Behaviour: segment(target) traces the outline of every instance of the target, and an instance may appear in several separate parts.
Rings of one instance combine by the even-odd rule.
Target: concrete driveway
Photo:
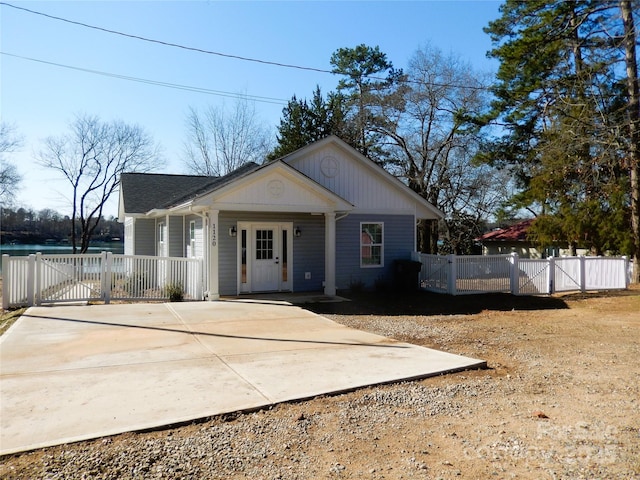
[[[298,307],[279,304],[230,302],[38,307],[30,308],[0,339],[0,455],[108,435],[174,424],[224,413],[257,408],[280,402],[347,390],[374,384],[426,377],[452,371],[483,366],[486,362],[403,343],[346,327]]]

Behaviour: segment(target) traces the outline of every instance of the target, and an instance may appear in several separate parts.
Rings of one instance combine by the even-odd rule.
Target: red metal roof
[[[530,226],[534,219],[528,219],[503,229],[494,230],[483,235],[476,240],[483,242],[490,241],[527,241],[527,233]]]

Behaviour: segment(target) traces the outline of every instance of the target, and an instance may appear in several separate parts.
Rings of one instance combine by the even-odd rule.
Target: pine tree
[[[494,90],[495,99],[492,114],[484,120],[500,124],[503,134],[485,145],[482,161],[513,168],[524,190],[519,198],[521,206],[536,209],[541,218],[533,224],[540,241],[565,240],[574,245],[580,243],[598,252],[609,250],[640,255],[637,223],[631,220],[638,215],[637,194],[637,106],[632,110],[632,86],[637,84],[637,67],[625,71],[624,65],[635,53],[636,36],[632,14],[623,22],[625,8],[631,11],[631,1],[559,0],[533,0],[525,2],[508,0],[501,7],[501,16],[484,30],[491,35],[494,47],[488,55],[501,61]]]

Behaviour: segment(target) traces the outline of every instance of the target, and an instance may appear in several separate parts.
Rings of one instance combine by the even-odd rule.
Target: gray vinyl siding
[[[293,238],[294,244],[293,257],[293,276],[294,280],[293,287],[294,291],[298,292],[311,291],[319,291],[323,290],[323,283],[325,275],[325,270],[324,266],[325,260],[324,248],[325,244],[325,221],[324,216],[317,216],[305,215],[294,221],[294,229],[299,226],[302,236]],[[305,279],[305,272],[311,273],[311,279]]]
[[[393,282],[394,272],[394,261],[398,259],[411,259],[411,255],[414,248],[415,221],[413,216],[352,214],[338,221],[336,228],[336,287],[340,290],[348,289],[352,283],[362,283],[368,289],[373,289],[377,281],[381,281],[389,285]],[[360,222],[380,222],[384,223],[383,239],[384,263],[382,267],[369,267],[361,268],[360,263]]]
[[[156,223],[155,219],[148,219],[140,218],[135,220],[135,224],[134,243],[135,241],[134,252],[135,255],[156,255],[156,245],[155,241],[156,235]]]
[[[184,257],[185,253],[184,247],[183,224],[183,216],[171,216],[168,220],[169,223],[167,231],[168,248],[168,257]]]
[[[241,236],[232,237],[228,234],[231,226],[236,224],[238,215],[234,213],[230,213],[220,212],[218,222],[218,229],[217,234],[219,250],[219,267],[218,271],[219,277],[219,291],[221,295],[237,295],[237,246]]]
[[[237,295],[237,249],[242,236],[239,231],[236,237],[229,236],[229,229],[239,222],[265,222],[292,223],[294,227],[300,228],[302,235],[297,238],[292,235],[293,247],[293,291],[322,291],[324,278],[324,216],[305,214],[233,212],[220,212],[218,232],[219,250],[219,289],[221,295]],[[305,280],[305,272],[311,272],[311,280]]]

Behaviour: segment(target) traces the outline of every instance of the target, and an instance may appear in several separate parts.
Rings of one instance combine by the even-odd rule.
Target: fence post
[[[447,257],[447,262],[449,266],[448,279],[447,289],[447,293],[452,295],[456,295],[457,291],[456,285],[457,281],[456,254],[449,254]]]
[[[552,256],[547,259],[548,261],[547,290],[548,288],[547,294],[551,295],[554,293],[555,283],[555,258]]]
[[[39,251],[38,253],[29,255],[27,275],[27,302],[28,306],[39,305],[41,304],[40,285],[40,278],[39,273],[40,267],[39,262],[42,254]]]
[[[11,264],[10,258],[8,254],[3,254],[2,257],[3,279],[3,291],[2,306],[3,310],[8,310],[10,303],[10,292],[12,287]]]
[[[101,270],[102,280],[101,285],[102,293],[104,300],[105,304],[109,304],[110,302],[112,283],[111,273],[112,269],[112,252],[107,252],[103,251],[101,261]]]
[[[511,268],[510,277],[510,286],[511,294],[515,295],[519,294],[519,255],[515,252],[511,254],[510,261],[510,270]]]
[[[630,266],[630,262],[628,257],[627,256],[623,256],[621,257],[624,263],[623,272],[624,270],[625,289],[629,288],[631,273],[629,268]],[[4,261],[3,264],[4,266]]]
[[[586,291],[586,258],[583,254],[579,257],[580,273],[580,287],[581,293],[585,293]]]

